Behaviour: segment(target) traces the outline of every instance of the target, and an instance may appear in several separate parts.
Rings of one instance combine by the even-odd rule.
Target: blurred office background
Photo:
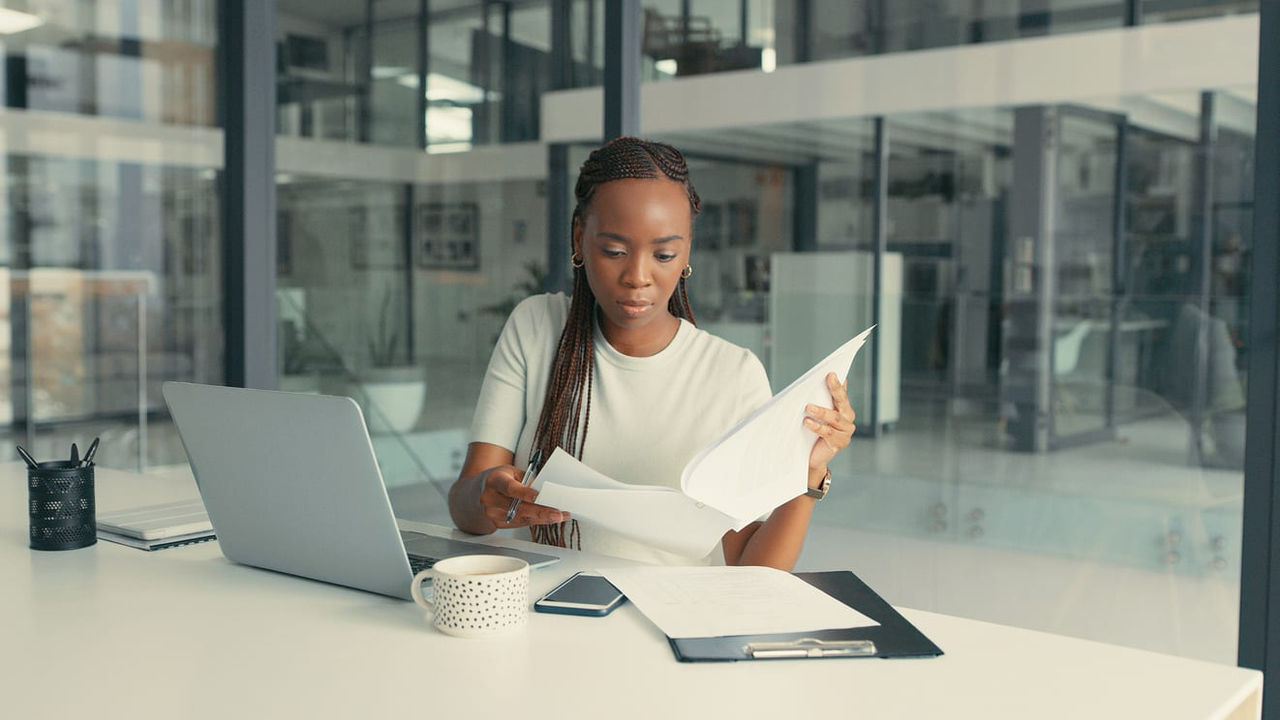
[[[642,133],[684,149],[705,209],[696,226],[690,295],[701,326],[757,353],[778,390],[829,350],[874,321],[881,327],[850,376],[860,435],[837,462],[833,494],[819,506],[801,568],[852,568],[894,603],[1234,664],[1237,648],[1250,283],[1277,281],[1251,265],[1259,20],[1257,1],[656,0],[642,2]],[[472,409],[492,346],[513,304],[566,276],[567,236],[549,237],[565,176],[554,169],[554,147],[567,154],[568,180],[601,136],[604,5],[600,0],[277,0],[275,66],[255,70],[276,84],[276,305],[249,309],[275,318],[279,388],[351,395],[362,404],[399,514],[448,524],[444,493],[459,471]],[[185,461],[158,387],[166,380],[223,383],[227,372],[224,257],[219,0],[0,0],[1,109],[0,413],[8,444],[25,443],[43,458],[101,435],[101,464],[159,472]]]

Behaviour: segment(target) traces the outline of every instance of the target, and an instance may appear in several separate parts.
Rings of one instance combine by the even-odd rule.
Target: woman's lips
[[[636,318],[646,313],[653,307],[653,303],[637,301],[635,302],[627,301],[619,301],[618,305],[626,316],[630,318]]]

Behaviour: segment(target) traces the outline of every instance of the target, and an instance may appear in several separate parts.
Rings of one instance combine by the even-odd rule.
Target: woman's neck
[[[647,357],[658,354],[671,343],[680,327],[680,319],[668,312],[663,316],[640,328],[623,328],[612,324],[602,313],[597,310],[596,320],[604,337],[615,350],[624,355],[634,357]]]

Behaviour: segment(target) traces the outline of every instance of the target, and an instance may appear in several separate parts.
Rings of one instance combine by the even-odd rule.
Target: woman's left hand
[[[833,401],[834,409],[811,404],[806,406],[807,417],[803,421],[805,426],[819,435],[812,449],[808,465],[811,470],[824,469],[837,453],[848,445],[856,428],[854,424],[855,413],[850,404],[847,393],[847,381],[842,384],[834,373],[829,373],[826,379]]]

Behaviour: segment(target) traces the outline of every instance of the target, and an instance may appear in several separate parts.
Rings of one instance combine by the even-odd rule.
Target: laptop
[[[443,536],[399,531],[359,405],[349,398],[170,382],[163,383],[162,391],[186,451],[204,505],[224,555],[234,562],[410,600],[409,584],[415,572],[443,558],[466,554],[497,554],[520,557],[536,568],[559,561],[555,556],[481,544]]]

